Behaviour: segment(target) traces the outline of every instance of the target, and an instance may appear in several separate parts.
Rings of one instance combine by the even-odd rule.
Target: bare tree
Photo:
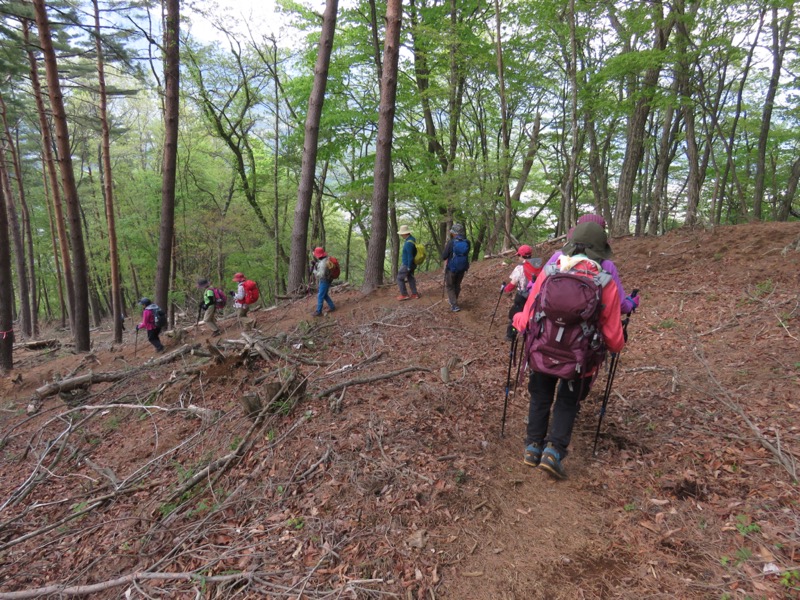
[[[324,100],[334,36],[338,6],[338,0],[327,0],[325,9],[312,89],[309,99],[305,128],[300,181],[298,189],[298,199],[294,215],[287,288],[289,293],[296,293],[303,284],[307,255],[306,250],[308,227],[315,176],[319,134],[319,127]]]
[[[402,0],[388,0],[386,16],[386,34],[384,49],[380,103],[373,190],[371,232],[362,291],[368,294],[383,282],[384,262],[386,247],[388,205],[388,190],[391,173],[391,157],[397,84],[400,32],[402,12]]]
[[[44,0],[33,0],[35,15],[44,61],[48,89],[56,134],[56,144],[64,196],[67,206],[70,238],[72,250],[72,262],[76,276],[74,280],[74,322],[73,335],[77,352],[86,352],[90,350],[87,272],[87,264],[80,217],[80,206],[72,164],[68,125],[58,75],[58,66],[52,42],[50,27]]]

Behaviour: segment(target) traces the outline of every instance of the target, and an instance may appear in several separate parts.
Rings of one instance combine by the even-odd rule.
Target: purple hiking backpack
[[[575,268],[563,273],[559,271],[557,265],[553,264],[545,268],[546,277],[534,302],[525,342],[525,355],[529,366],[532,370],[567,380],[574,380],[584,377],[603,362],[606,352],[603,336],[599,328],[599,319],[602,307],[601,299],[603,287],[613,278],[608,272]]]

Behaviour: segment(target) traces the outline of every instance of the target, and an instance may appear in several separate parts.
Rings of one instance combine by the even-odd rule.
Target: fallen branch
[[[29,350],[37,350],[47,348],[59,347],[61,344],[58,339],[48,339],[44,340],[37,340],[17,343],[13,345],[13,351],[24,349]]]
[[[174,573],[158,572],[146,573],[133,573],[114,579],[87,585],[69,586],[58,584],[33,589],[10,592],[0,592],[0,600],[18,600],[36,598],[53,595],[64,596],[84,596],[121,586],[138,582],[155,580],[168,581],[182,580],[189,581],[196,581],[200,584],[207,583],[220,583],[245,580],[250,582],[254,575],[253,571],[235,574],[208,576],[197,573]]]
[[[722,386],[714,375],[702,352],[697,347],[693,347],[693,352],[700,362],[705,368],[709,377],[712,382],[721,393],[721,397],[719,397],[707,392],[712,398],[719,399],[726,406],[741,418],[750,429],[761,446],[773,454],[779,464],[785,468],[794,481],[797,479],[796,459],[792,454],[783,452],[781,448],[780,439],[776,432],[776,445],[769,441],[761,432],[758,426],[751,420],[742,407],[738,404],[727,390]]]
[[[406,373],[418,371],[431,372],[430,369],[419,366],[412,366],[400,370],[378,375],[371,377],[362,378],[350,380],[325,389],[315,394],[315,397],[320,398],[326,396],[343,388],[349,386],[369,383],[398,376]]]

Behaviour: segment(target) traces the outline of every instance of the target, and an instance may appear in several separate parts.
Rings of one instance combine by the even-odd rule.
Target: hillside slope
[[[503,298],[492,325],[499,288],[513,267],[497,257],[474,264],[464,281],[462,313],[451,313],[442,299],[441,271],[418,276],[422,299],[398,303],[390,285],[366,297],[345,289],[333,294],[339,310],[320,319],[311,318],[313,298],[255,312],[252,332],[229,318],[221,340],[196,327],[167,342],[168,362],[153,366],[146,342],[114,348],[107,333],[96,334],[92,355],[73,355],[64,347],[16,353],[17,370],[0,382],[3,466],[0,470],[0,598],[57,597],[63,591],[95,598],[408,598],[501,599],[798,597],[800,547],[796,460],[800,455],[800,225],[769,223],[671,233],[659,238],[611,240],[626,289],[639,288],[642,306],[632,317],[595,458],[591,454],[606,374],[601,375],[580,414],[567,467],[570,479],[558,483],[521,463],[528,398],[525,382],[510,390],[505,436],[499,436],[510,354],[504,336],[508,298]],[[244,414],[242,398],[280,398],[257,417]],[[62,391],[42,386],[83,375],[97,382]],[[556,247],[545,245],[536,248],[545,259]]]

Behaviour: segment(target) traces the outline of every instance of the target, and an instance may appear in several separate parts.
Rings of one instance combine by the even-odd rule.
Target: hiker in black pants
[[[148,341],[153,345],[157,353],[162,353],[165,349],[160,339],[161,327],[157,323],[156,315],[161,309],[148,298],[144,297],[137,303],[143,306],[142,319],[141,323],[136,326],[136,330],[145,329],[147,330]]]
[[[567,475],[562,462],[566,458],[574,424],[581,402],[589,393],[597,370],[605,357],[606,349],[618,354],[624,346],[624,334],[620,319],[620,300],[616,284],[610,274],[601,269],[601,263],[613,256],[605,232],[598,223],[586,222],[576,226],[572,237],[564,247],[556,265],[546,269],[537,277],[523,311],[516,314],[513,321],[515,329],[521,333],[527,332],[525,351],[531,372],[528,389],[531,394],[523,462],[527,465],[540,468],[556,479],[565,479]],[[595,337],[586,335],[587,328],[600,330],[604,344],[595,347],[582,341]],[[601,298],[582,293],[579,288],[588,289],[589,283],[601,289]],[[588,314],[590,320],[570,319],[567,313],[575,315]],[[583,286],[573,280],[586,278]]]
[[[460,311],[458,304],[462,280],[469,267],[469,260],[470,244],[465,235],[465,229],[462,224],[454,223],[450,230],[450,238],[440,256],[441,260],[446,261],[445,268],[445,282],[451,311],[456,312]]]

